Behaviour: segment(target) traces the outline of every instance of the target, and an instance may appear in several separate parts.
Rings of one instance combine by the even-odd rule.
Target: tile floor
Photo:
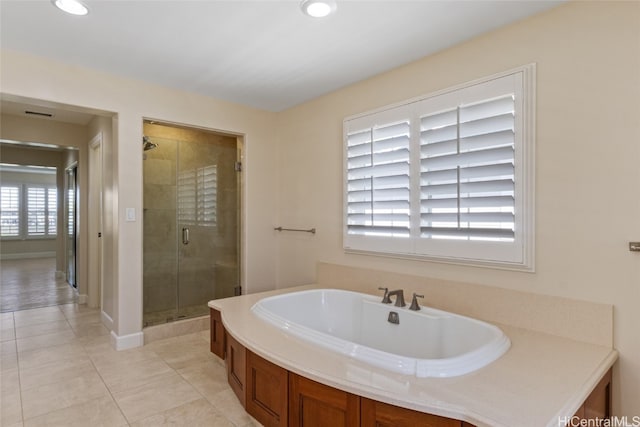
[[[246,413],[227,384],[224,363],[209,351],[209,330],[153,342],[143,347],[119,352],[110,348],[108,331],[100,322],[100,311],[75,304],[67,304],[0,314],[1,335],[0,376],[0,425],[8,427],[19,426],[186,426],[221,426],[252,427],[261,425]]]
[[[2,260],[0,264],[0,312],[15,311],[75,302],[76,298],[73,288],[63,279],[55,278],[56,258],[35,258],[32,259]]]

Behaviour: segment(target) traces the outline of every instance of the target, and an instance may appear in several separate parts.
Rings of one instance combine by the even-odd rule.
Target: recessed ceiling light
[[[328,16],[336,10],[336,2],[333,0],[303,0],[300,5],[302,11],[307,15],[316,18],[320,18]]]
[[[88,8],[81,2],[77,0],[51,0],[54,5],[61,10],[67,13],[75,15],[80,15],[80,16],[88,14]]]

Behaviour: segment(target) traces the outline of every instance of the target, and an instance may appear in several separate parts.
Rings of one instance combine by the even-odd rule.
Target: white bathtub
[[[396,307],[392,304],[382,304],[379,297],[366,294],[334,289],[318,289],[290,293],[262,299],[252,307],[252,312],[260,318],[293,335],[321,346],[381,368],[400,373],[420,377],[449,377],[463,375],[482,368],[502,356],[510,348],[510,340],[499,328],[484,322],[444,311],[424,307],[419,311]],[[398,314],[399,324],[393,324],[388,321],[390,311]]]

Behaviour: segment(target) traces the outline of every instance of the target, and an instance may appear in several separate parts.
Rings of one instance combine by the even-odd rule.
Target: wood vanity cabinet
[[[247,350],[246,387],[246,411],[262,424],[267,427],[287,427],[288,423],[288,370],[274,364]]]
[[[451,427],[472,426],[457,420],[403,408],[362,397],[361,400],[361,427],[413,427],[417,426],[426,427]]]
[[[582,420],[604,419],[611,417],[611,390],[612,370],[610,369],[603,377],[586,400],[576,413],[575,416]]]
[[[247,350],[234,338],[229,334],[225,334],[226,348],[226,357],[225,361],[227,370],[227,378],[230,386],[244,407],[246,407],[246,359]]]
[[[210,308],[210,351],[222,359],[225,359],[226,344],[225,341],[225,330],[221,320],[221,315],[220,311]]]
[[[289,377],[289,427],[321,427],[325,426],[340,427],[360,427],[360,397],[319,383],[290,372]]]

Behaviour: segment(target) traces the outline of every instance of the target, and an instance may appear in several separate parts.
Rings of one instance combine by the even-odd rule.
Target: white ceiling
[[[301,14],[298,0],[223,1],[215,0],[188,1],[184,0],[84,0],[91,12],[85,17],[70,16],[56,9],[49,0],[0,0],[0,42],[2,48],[21,51],[183,90],[272,111],[280,111],[459,43],[491,30],[559,5],[562,1],[531,0],[497,1],[473,0],[385,0],[338,0],[337,13],[321,21]]]

